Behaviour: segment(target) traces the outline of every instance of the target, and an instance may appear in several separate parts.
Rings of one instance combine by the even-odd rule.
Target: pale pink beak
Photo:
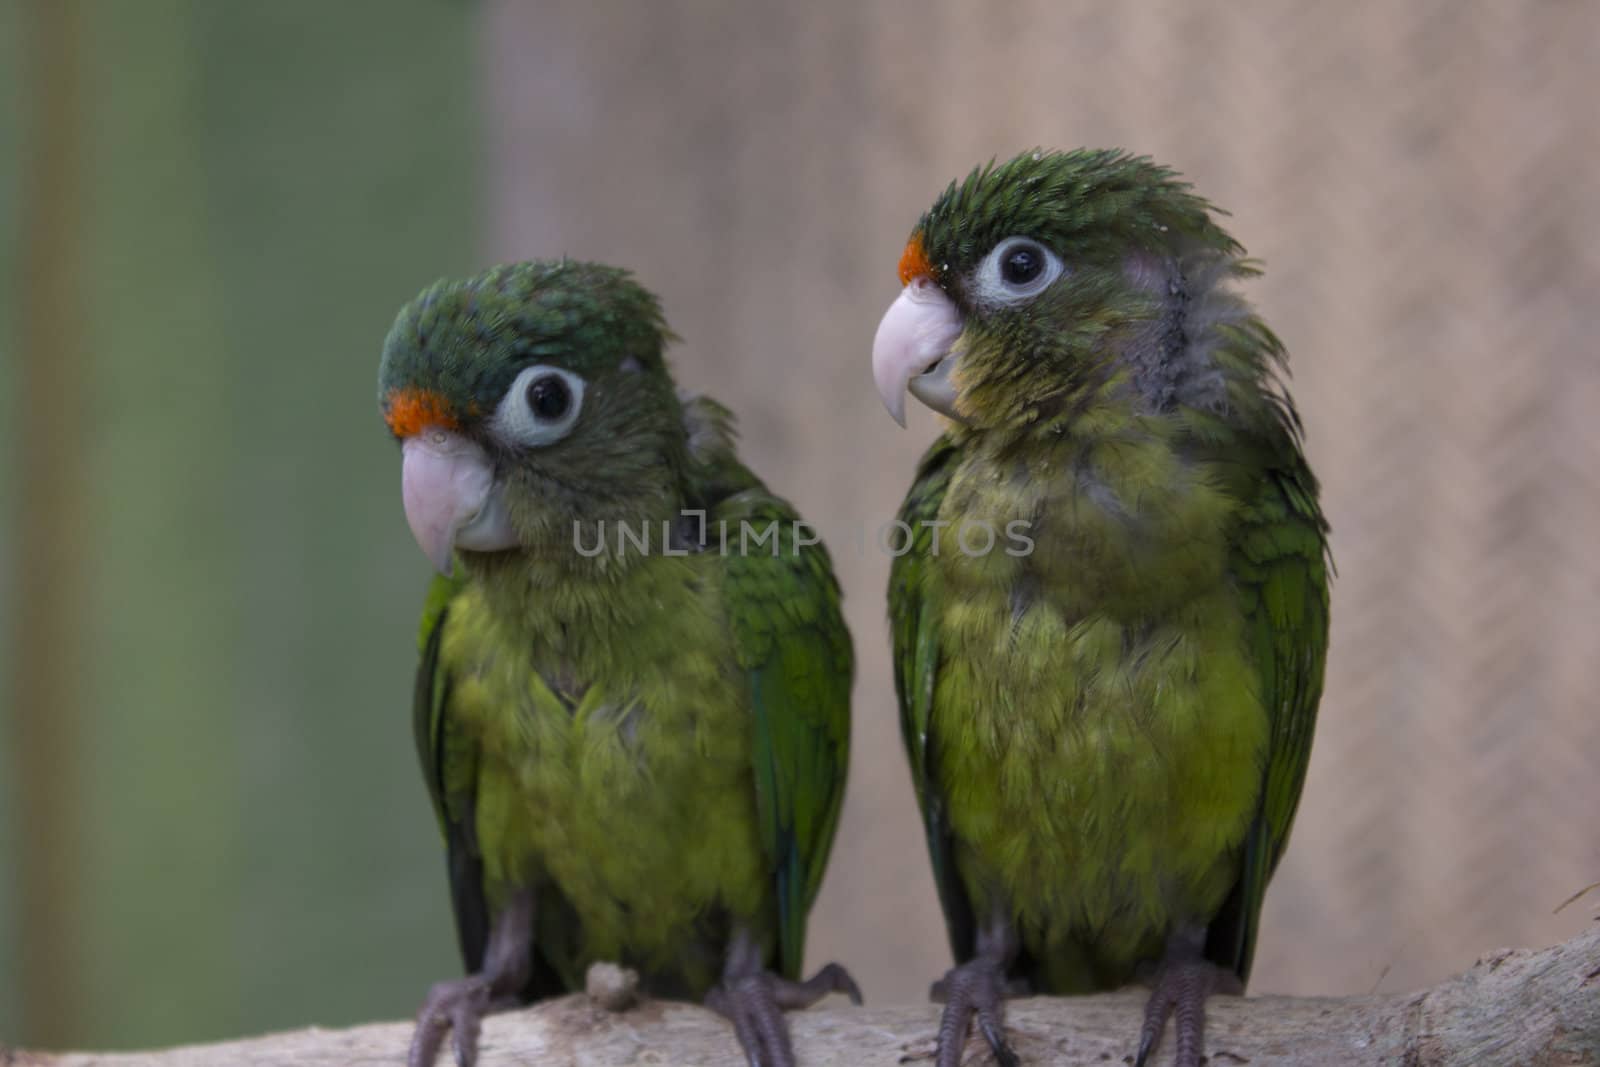
[[[519,543],[506,515],[492,465],[483,449],[463,435],[437,428],[429,428],[403,442],[402,492],[405,514],[414,537],[428,559],[442,575],[452,573],[454,550],[458,547],[475,551],[495,551],[513,548]]]
[[[949,375],[959,357],[951,351],[963,328],[961,312],[945,293],[927,276],[914,277],[886,312],[878,327],[873,348],[873,371],[877,392],[891,415],[901,426],[905,426],[905,395],[908,390],[926,405],[952,418],[960,418],[955,409],[955,387]]]

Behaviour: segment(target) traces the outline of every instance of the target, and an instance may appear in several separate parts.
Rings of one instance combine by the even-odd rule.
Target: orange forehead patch
[[[431,390],[411,388],[392,390],[387,394],[384,415],[385,423],[394,435],[401,438],[409,438],[429,427],[436,427],[452,430],[459,428],[459,423],[443,396]]]
[[[915,233],[905,247],[899,262],[898,271],[902,285],[909,285],[914,278],[924,276],[932,277],[933,269],[925,251],[920,233]]]

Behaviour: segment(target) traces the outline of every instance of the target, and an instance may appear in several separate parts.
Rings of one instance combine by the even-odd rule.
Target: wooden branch
[[[1600,925],[1569,942],[1543,951],[1499,951],[1481,960],[1468,972],[1423,992],[1343,998],[1218,997],[1209,1002],[1207,1036],[1210,1064],[1339,1065],[1600,1065],[1600,930]],[[589,995],[574,995],[486,1021],[479,1067],[609,1067],[626,1064],[677,1067],[744,1064],[730,1029],[720,1018],[696,1006],[647,1000],[623,1012],[609,1011]],[[316,1067],[402,1064],[412,1028],[409,1023],[386,1023],[341,1030],[311,1029],[233,1042],[130,1054],[0,1052],[0,1066],[21,1067]],[[1008,1006],[1008,1027],[1026,1064],[1118,1064],[1130,1061],[1145,996],[1140,990],[1093,996],[1019,999]],[[805,1067],[886,1067],[931,1062],[937,1007],[823,1008],[791,1016],[795,1043]],[[991,1060],[976,1041],[968,1045],[968,1063],[988,1064]],[[1170,1063],[1170,1031],[1159,1062]]]

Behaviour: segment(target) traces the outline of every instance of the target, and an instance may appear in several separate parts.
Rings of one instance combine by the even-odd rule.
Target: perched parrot
[[[1307,766],[1327,647],[1329,558],[1317,484],[1302,454],[1300,422],[1283,384],[1284,348],[1230,284],[1257,271],[1175,172],[1119,151],[1029,152],[951,184],[915,226],[898,266],[903,289],[881,322],[873,350],[874,383],[891,414],[902,423],[906,391],[950,420],[922,460],[898,516],[906,539],[891,569],[889,608],[902,728],[956,966],[933,989],[944,1004],[937,1065],[956,1067],[973,1018],[1001,1064],[1018,1062],[1003,1032],[1003,998],[1019,992],[1068,993],[1115,988],[1140,975],[1153,983],[1135,1057],[1143,1065],[1176,1012],[1178,1064],[1199,1064],[1207,994],[1244,989],[1265,888],[1284,850]]]
[[[804,1007],[836,990],[860,1002],[856,985],[837,963],[799,981],[806,922],[834,836],[846,773],[853,654],[828,556],[813,533],[736,458],[731,413],[710,399],[677,394],[662,354],[670,335],[655,298],[621,269],[563,261],[520,263],[429,288],[401,310],[383,346],[379,391],[384,422],[401,445],[404,512],[417,542],[439,571],[424,605],[414,707],[416,746],[446,845],[449,884],[466,977],[434,985],[420,1011],[408,1062],[427,1067],[452,1028],[457,1063],[472,1064],[482,1014],[582,987],[589,963],[614,959],[638,970],[644,990],[660,997],[701,998],[731,1020],[751,1065],[789,1067],[795,1061],[781,1010]]]

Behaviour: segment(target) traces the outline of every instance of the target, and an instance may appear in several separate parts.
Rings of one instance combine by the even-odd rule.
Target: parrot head
[[[402,308],[383,345],[378,392],[384,422],[401,445],[403,506],[414,537],[435,567],[448,575],[455,554],[545,551],[569,543],[572,522],[671,493],[685,447],[682,414],[662,353],[670,335],[656,299],[618,268],[562,260],[500,266],[465,281],[440,281]]]
[[[1003,164],[977,168],[963,181],[952,183],[916,224],[899,263],[902,292],[883,318],[873,346],[875,384],[889,413],[903,425],[906,391],[931,408],[975,429],[1027,424],[1070,408],[1078,391],[1101,386],[1120,366],[1153,391],[1182,369],[1163,365],[1172,351],[1162,327],[1182,333],[1182,305],[1189,295],[1181,265],[1200,257],[1238,267],[1239,246],[1211,220],[1210,207],[1171,171],[1141,157],[1113,151],[1026,152]]]

